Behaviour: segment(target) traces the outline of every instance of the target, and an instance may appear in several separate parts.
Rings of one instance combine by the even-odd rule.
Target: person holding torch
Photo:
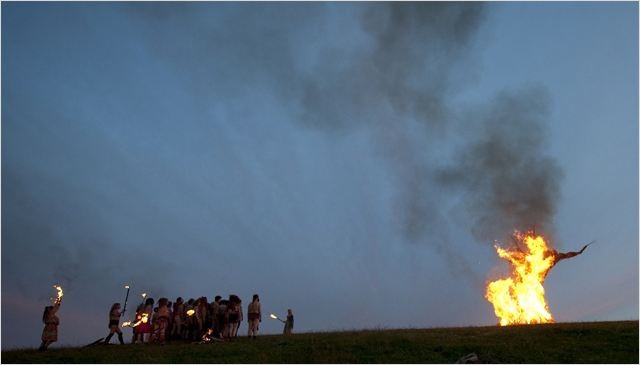
[[[54,285],[57,291],[57,297],[52,305],[46,306],[44,310],[42,319],[45,326],[43,330],[41,338],[42,341],[38,351],[45,351],[48,347],[52,343],[57,341],[58,327],[59,323],[59,319],[56,314],[60,307],[63,294],[62,288],[58,285]]]
[[[108,326],[110,330],[109,334],[104,341],[104,345],[108,344],[113,335],[117,333],[120,344],[124,344],[123,336],[122,332],[119,327],[119,323],[121,315],[120,308],[120,303],[114,303],[111,308],[109,314],[109,322]]]
[[[285,335],[291,335],[294,325],[294,318],[293,313],[291,309],[288,309],[287,319],[286,320],[284,324],[284,328],[283,333]]]

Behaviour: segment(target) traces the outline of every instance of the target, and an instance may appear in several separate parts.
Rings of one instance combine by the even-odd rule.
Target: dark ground
[[[33,349],[2,351],[1,363],[454,363],[461,357],[473,352],[477,354],[481,362],[500,363],[639,363],[639,321],[620,321],[615,322],[569,323],[500,327],[481,327],[392,330],[298,334],[288,337],[278,335],[261,336],[256,340],[250,340],[243,337],[231,342],[204,344],[192,344],[174,343],[167,345],[125,345],[95,346],[87,348],[56,348],[55,343],[49,351],[42,353]]]

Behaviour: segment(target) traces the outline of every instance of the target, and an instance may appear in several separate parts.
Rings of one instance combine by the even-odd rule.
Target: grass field
[[[475,352],[483,363],[639,363],[639,332],[638,321],[620,321],[616,322],[571,323],[523,326],[392,330],[298,334],[288,337],[277,335],[260,337],[256,340],[240,338],[230,342],[206,344],[130,345],[95,346],[86,348],[54,348],[42,353],[32,349],[4,351],[1,358],[2,363],[343,363],[455,363],[460,357]]]

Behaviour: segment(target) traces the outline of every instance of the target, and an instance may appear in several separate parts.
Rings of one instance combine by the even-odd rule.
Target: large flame
[[[553,266],[555,259],[542,236],[530,232],[523,234],[516,232],[514,236],[515,240],[526,245],[527,250],[523,251],[518,248],[507,251],[495,245],[498,256],[510,262],[512,269],[512,274],[510,278],[498,280],[488,283],[485,296],[493,305],[495,313],[500,320],[500,325],[547,323],[554,321],[545,299],[543,284],[546,275]]]

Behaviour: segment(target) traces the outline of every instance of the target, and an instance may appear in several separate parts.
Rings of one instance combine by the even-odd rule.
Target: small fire
[[[188,311],[186,312],[188,316],[191,316],[195,314],[195,310],[191,309],[188,309],[190,310],[186,310]]]
[[[201,341],[205,343],[210,342],[213,340],[213,329],[209,328],[206,332],[202,337]]]
[[[514,235],[516,242],[524,243],[527,248],[526,253],[518,248],[507,251],[495,245],[498,256],[510,262],[512,269],[512,274],[510,278],[502,279],[491,282],[487,285],[485,298],[493,304],[495,313],[500,320],[500,326],[519,324],[549,323],[554,321],[545,299],[543,284],[545,277],[554,264],[555,258],[543,237],[530,232],[523,234],[517,231]]]
[[[131,321],[124,321],[121,326],[124,327],[131,326]]]
[[[133,327],[135,327],[141,324],[142,323],[147,323],[149,314],[147,313],[142,313],[142,314],[139,318],[139,320],[133,324],[132,325],[130,321],[124,322],[122,326],[124,327],[125,325],[125,323],[130,326]]]
[[[54,303],[56,304],[60,304],[63,296],[63,290],[61,286],[57,285],[53,285],[53,286],[57,291],[57,298],[55,298]]]
[[[270,314],[270,317],[273,319],[280,319],[274,314]]]

